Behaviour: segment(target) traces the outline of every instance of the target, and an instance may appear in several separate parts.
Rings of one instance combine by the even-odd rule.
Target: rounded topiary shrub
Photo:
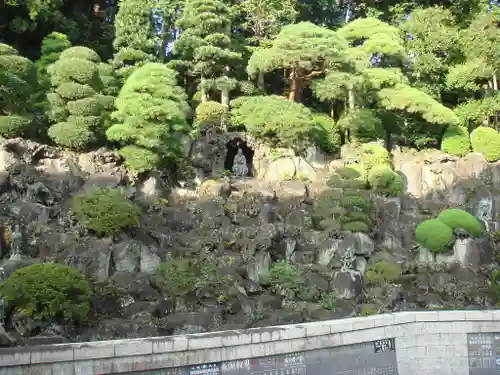
[[[58,122],[49,128],[47,133],[54,142],[62,147],[74,150],[83,150],[86,146],[95,140],[94,133],[87,128],[78,126],[78,124],[73,122]]]
[[[481,235],[483,231],[483,227],[477,218],[468,212],[460,209],[449,209],[442,211],[437,218],[453,230],[464,230],[472,236],[477,237]]]
[[[381,166],[385,165],[389,167],[390,163],[389,153],[386,148],[380,145],[376,144],[363,144],[360,151],[361,157],[361,162],[366,171],[369,172],[373,167],[377,166]]]
[[[227,116],[227,108],[220,103],[213,101],[206,101],[208,102],[201,103],[196,107],[195,114],[195,124],[199,127],[220,127],[223,120],[224,120],[224,116]]]
[[[453,238],[453,230],[448,226],[438,219],[431,219],[423,222],[416,227],[416,239],[417,243],[432,252],[437,253],[446,251]]]
[[[60,85],[55,91],[61,98],[68,100],[77,100],[85,98],[96,94],[95,90],[92,87],[74,82],[67,82]]]
[[[71,47],[61,53],[58,60],[47,69],[54,90],[47,95],[50,106],[48,116],[53,125],[49,128],[48,135],[57,145],[79,151],[97,143],[101,140],[104,131],[103,127],[105,110],[101,102],[101,97],[98,93],[102,88],[97,64],[100,60],[95,52],[85,47]]]
[[[87,47],[81,46],[75,46],[66,49],[60,53],[59,59],[70,59],[74,58],[86,60],[91,61],[95,63],[100,63],[101,59],[97,52]]]
[[[472,131],[470,135],[470,139],[473,151],[483,154],[487,161],[495,161],[500,160],[500,135],[495,129],[481,126]]]
[[[442,151],[455,156],[464,156],[468,154],[471,150],[471,144],[469,134],[467,129],[463,127],[456,125],[450,125],[446,130],[444,134],[442,139],[441,146]]]
[[[400,175],[392,170],[389,166],[385,165],[376,166],[371,169],[368,175],[368,182],[371,188],[377,193],[386,196],[397,196],[402,193],[404,188],[403,179]]]
[[[20,137],[28,134],[32,129],[32,124],[34,109],[33,95],[34,95],[36,83],[36,69],[33,63],[29,60],[19,55],[15,49],[5,44],[0,44],[0,135],[7,138]]]
[[[21,137],[26,131],[26,130],[30,125],[32,121],[32,118],[27,116],[0,116],[0,135],[6,138],[10,138]]]
[[[90,290],[88,281],[82,273],[76,269],[60,264],[35,264],[15,270],[4,283],[0,285],[0,294],[8,305],[34,319],[58,319],[76,322],[86,318],[90,310]]]
[[[98,72],[96,64],[90,61],[75,58],[67,59],[62,60],[60,59],[47,69],[51,76],[51,82],[54,87],[69,82],[74,82],[82,84],[87,84],[97,80]],[[70,51],[71,49],[65,50]]]
[[[109,235],[119,230],[138,226],[142,212],[138,206],[124,196],[122,192],[118,189],[106,189],[95,189],[74,197],[72,207],[75,214],[80,221],[88,228],[100,235]]]

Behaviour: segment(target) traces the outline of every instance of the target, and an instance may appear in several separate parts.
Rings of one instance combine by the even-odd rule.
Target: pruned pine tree
[[[114,123],[106,132],[108,141],[120,143],[119,153],[124,159],[126,167],[133,173],[137,174],[159,168],[167,161],[175,161],[182,156],[182,138],[190,129],[186,119],[190,109],[187,103],[187,96],[181,87],[177,86],[177,73],[160,63],[147,63],[133,72],[125,82],[116,100],[116,110],[112,115]]]
[[[148,62],[156,61],[157,57],[157,39],[153,19],[153,0],[120,0],[118,3],[119,9],[115,19],[115,38],[113,42],[113,46],[115,51],[113,59],[113,65],[116,70],[116,74],[124,80],[137,68]]]

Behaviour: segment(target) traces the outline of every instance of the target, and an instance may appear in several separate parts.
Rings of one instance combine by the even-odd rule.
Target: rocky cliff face
[[[438,152],[422,153],[394,152],[394,168],[404,176],[407,192],[401,197],[387,199],[373,196],[375,227],[371,234],[357,233],[334,237],[311,228],[312,203],[325,186],[325,176],[339,164],[312,153],[309,159],[284,158],[258,161],[261,168],[255,179],[224,178],[207,180],[196,189],[178,187],[171,190],[168,205],[161,200],[164,181],[154,176],[132,187],[114,154],[104,150],[78,155],[22,140],[0,141],[0,221],[2,228],[0,255],[0,279],[4,280],[17,268],[36,262],[61,262],[79,269],[91,279],[94,285],[93,316],[84,327],[67,327],[48,322],[33,321],[19,313],[3,318],[5,332],[0,337],[1,344],[27,344],[40,341],[91,340],[176,334],[290,323],[413,309],[462,308],[491,304],[485,292],[489,275],[496,262],[497,219],[500,206],[497,192],[500,187],[500,164],[487,164],[482,156],[474,154],[460,160]],[[131,232],[104,238],[95,237],[73,219],[69,202],[73,195],[93,187],[117,187],[144,207],[144,213],[140,227]],[[482,217],[488,224],[489,235],[482,238],[456,240],[452,253],[441,256],[432,255],[414,245],[416,225],[449,207],[460,207]],[[200,289],[194,300],[169,299],[153,284],[154,275],[160,263],[170,258],[189,256],[210,260],[217,264],[217,283]],[[284,281],[272,284],[265,280],[282,261],[294,267],[281,270]],[[212,152],[196,145],[191,148],[192,155],[208,153],[197,160],[207,160]],[[199,167],[206,173],[215,167],[211,164]],[[308,178],[291,179],[299,171]],[[285,168],[295,171],[282,179]]]

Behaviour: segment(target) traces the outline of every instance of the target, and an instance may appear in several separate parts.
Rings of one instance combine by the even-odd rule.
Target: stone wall
[[[53,345],[19,348],[0,349],[0,375],[82,375],[113,374],[173,367],[215,363],[307,351],[323,348],[332,348],[390,338],[394,338],[397,358],[397,374],[402,375],[465,375],[469,374],[469,357],[467,339],[467,333],[500,333],[500,311],[441,311],[437,312],[407,312],[293,325],[189,335],[138,339]],[[238,374],[250,374],[251,372],[239,371]],[[482,373],[496,373],[493,367],[489,372]],[[222,365],[222,369],[230,367]]]

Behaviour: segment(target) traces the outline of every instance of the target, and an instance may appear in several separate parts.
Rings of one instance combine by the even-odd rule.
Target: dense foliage
[[[35,2],[7,2],[0,19],[0,115],[0,134],[7,137],[26,136],[50,139],[60,147],[78,150],[105,145],[119,147],[129,169],[140,172],[159,167],[163,161],[180,162],[181,135],[193,129],[195,135],[209,127],[243,130],[276,146],[292,147],[300,153],[312,142],[328,153],[336,154],[343,143],[383,141],[419,149],[434,147],[456,156],[463,156],[472,151],[483,153],[488,161],[499,160],[500,137],[496,129],[500,107],[497,78],[498,60],[497,46],[500,41],[498,4],[476,0],[461,3],[410,1],[402,7],[364,0],[326,5],[317,0],[310,2],[264,0],[229,3],[218,0],[167,1],[163,0],[120,0],[117,5],[102,3],[86,6],[79,0],[69,5],[59,1]],[[377,190],[394,180],[399,185],[398,176],[378,168],[371,178]],[[151,69],[165,77],[157,82],[149,76]],[[146,65],[148,69],[134,76],[133,72]],[[366,164],[365,170],[367,179],[372,166]]]
[[[123,193],[118,189],[94,189],[78,195],[73,198],[73,210],[78,219],[89,229],[100,235],[109,235],[121,229],[136,227],[139,223],[141,212],[140,208],[131,201],[125,197]]]
[[[84,275],[76,269],[60,264],[35,264],[15,270],[4,283],[0,285],[0,294],[6,302],[15,309],[35,319],[58,319],[67,321],[76,322],[84,320],[90,311],[90,302],[91,298],[89,284]]]
[[[159,63],[148,63],[133,72],[123,86],[116,100],[116,110],[112,115],[116,123],[109,128],[106,133],[108,140],[117,142],[123,146],[119,150],[129,170],[139,173],[157,168],[164,159],[174,159],[182,154],[180,138],[190,130],[187,121],[189,107],[186,101],[187,97],[181,88],[177,86],[176,72]]]

